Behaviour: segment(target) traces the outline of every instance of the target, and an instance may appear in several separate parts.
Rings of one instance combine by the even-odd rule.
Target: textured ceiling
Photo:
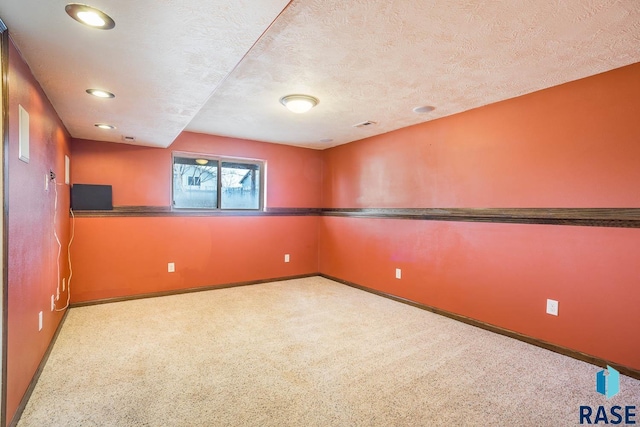
[[[187,0],[94,0],[89,5],[102,10],[115,20],[117,26],[109,31],[89,28],[71,19],[65,12],[66,0],[1,0],[0,16],[8,26],[10,34],[72,136],[79,138],[122,142],[122,136],[133,136],[139,144],[165,147],[171,144],[208,99],[212,92],[231,71],[287,4],[289,0]],[[116,93],[116,98],[108,100],[88,96],[84,91],[90,88],[104,89]],[[113,132],[96,129],[94,123],[108,123],[118,127]]]
[[[569,0],[558,2],[523,0],[516,2],[477,1],[383,0],[308,0],[251,2],[247,0],[116,1],[98,0],[90,4],[110,14],[117,21],[115,30],[103,31],[83,27],[65,15],[64,1],[2,0],[0,12],[16,42],[73,137],[121,142],[121,135],[135,136],[140,144],[167,147],[182,130],[318,148],[326,148],[492,103],[640,61],[640,3],[636,0],[609,1]],[[278,103],[282,95],[301,93],[317,96],[321,103],[307,114],[295,115]],[[118,94],[114,100],[96,100],[83,93],[89,87],[105,88]],[[119,128],[115,131],[103,131],[93,128],[95,122],[110,122]],[[435,105],[435,111],[418,115],[411,110],[422,105]],[[377,124],[357,129],[354,124],[371,120]]]

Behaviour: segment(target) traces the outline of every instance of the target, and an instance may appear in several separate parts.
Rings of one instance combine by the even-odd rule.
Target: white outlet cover
[[[175,263],[171,262],[169,263],[168,264],[168,272],[173,273],[171,272],[175,272]]]
[[[284,257],[284,262],[286,263],[290,262],[290,254],[285,254]]]
[[[40,311],[38,317],[39,325],[39,329],[37,330],[41,331],[43,327],[43,313],[44,312]]]
[[[45,174],[45,191],[48,191],[49,187],[49,174]]]
[[[400,268],[396,268],[395,275],[396,279],[401,279],[402,273]]]
[[[551,315],[558,316],[559,303],[555,300],[547,299],[546,312],[546,313]]]
[[[51,311],[54,311],[55,307],[55,304],[54,295],[51,295]]]

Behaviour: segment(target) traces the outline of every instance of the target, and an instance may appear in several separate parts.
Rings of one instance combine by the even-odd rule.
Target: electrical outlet
[[[546,312],[546,313],[551,315],[558,316],[558,311],[559,305],[558,301],[549,299],[547,299]]]
[[[168,272],[171,273],[175,272],[175,263],[171,262],[169,263],[168,264]]]
[[[51,181],[55,180],[56,176],[54,172],[50,169],[49,173],[49,177]]]
[[[289,254],[285,254],[284,257],[284,261],[285,263],[289,263],[290,261],[290,256]]]
[[[38,319],[39,329],[37,330],[41,331],[43,327],[43,313],[41,310],[38,315]]]
[[[400,268],[396,268],[395,274],[395,278],[397,279],[401,279],[402,273]]]
[[[62,281],[62,291],[64,292],[66,288],[66,278],[63,278]]]
[[[54,311],[55,307],[54,295],[51,295],[51,311]]]

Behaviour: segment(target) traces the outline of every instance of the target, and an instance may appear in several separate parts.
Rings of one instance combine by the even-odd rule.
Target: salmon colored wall
[[[535,207],[640,207],[640,169],[638,161],[640,154],[640,63],[624,68],[496,104],[327,150],[325,156],[323,191],[325,207],[468,208]],[[320,272],[453,312],[640,370],[640,342],[632,339],[640,322],[640,261],[640,230],[567,226],[473,223],[331,217],[320,218]],[[546,298],[559,300],[559,317],[545,314]],[[402,280],[394,279],[395,268],[402,268]]]
[[[78,218],[72,253],[74,269],[72,298],[75,302],[221,284],[290,276],[317,272],[317,217],[178,217],[138,218]],[[81,140],[72,140],[72,183],[109,184],[113,186],[113,201],[115,206],[169,206],[171,198],[171,155],[173,151],[181,151],[267,160],[267,206],[272,207],[320,207],[321,201],[322,152],[314,150],[184,132],[167,150]],[[167,273],[167,262],[175,262],[176,273]],[[283,262],[286,252],[292,257],[290,263]]]
[[[640,343],[631,339],[640,323],[640,315],[638,310],[640,270],[638,259],[640,230],[532,225],[322,217],[320,236],[320,271],[326,274],[501,327],[637,369],[640,369]],[[546,298],[559,300],[559,317],[545,314]],[[395,279],[395,268],[402,268],[402,279]]]
[[[117,206],[169,206],[171,202],[171,157],[173,151],[177,151],[266,160],[267,164],[267,207],[321,207],[322,152],[315,150],[186,132],[183,132],[169,148],[165,149],[134,146],[73,139],[72,182],[86,184],[109,184],[113,186],[113,203]]]
[[[76,237],[72,254],[74,266],[72,301],[76,302],[164,291],[317,273],[317,217],[177,217],[139,218],[78,218],[76,222]],[[167,262],[175,262],[176,273],[167,273]],[[284,254],[290,254],[290,263],[284,263]]]
[[[8,166],[9,184],[8,200],[9,208],[8,233],[8,324],[7,387],[7,421],[10,422],[44,354],[63,315],[50,310],[50,298],[57,290],[57,271],[56,260],[58,247],[53,233],[55,194],[53,182],[45,192],[45,176],[52,168],[63,185],[58,186],[57,230],[64,250],[68,242],[69,232],[69,187],[64,184],[64,154],[69,155],[70,138],[54,110],[17,50],[10,41],[9,58],[9,128]],[[30,160],[28,164],[18,160],[18,140],[19,130],[18,107],[20,103],[30,115]],[[60,261],[62,278],[68,275],[66,253],[63,249]],[[43,311],[43,330],[38,332],[38,314]],[[66,294],[61,292],[59,307],[65,306]]]
[[[465,207],[640,207],[640,192],[631,189],[640,181],[640,146],[638,142],[640,133],[640,63],[606,73],[499,103],[326,150],[323,186],[324,207],[440,207],[444,208]]]

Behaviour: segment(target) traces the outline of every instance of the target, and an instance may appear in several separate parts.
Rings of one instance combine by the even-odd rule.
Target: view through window
[[[235,159],[230,159],[208,156],[200,156],[185,153],[173,155],[173,204],[174,208],[258,210],[262,209],[263,175],[264,163],[259,161]]]

